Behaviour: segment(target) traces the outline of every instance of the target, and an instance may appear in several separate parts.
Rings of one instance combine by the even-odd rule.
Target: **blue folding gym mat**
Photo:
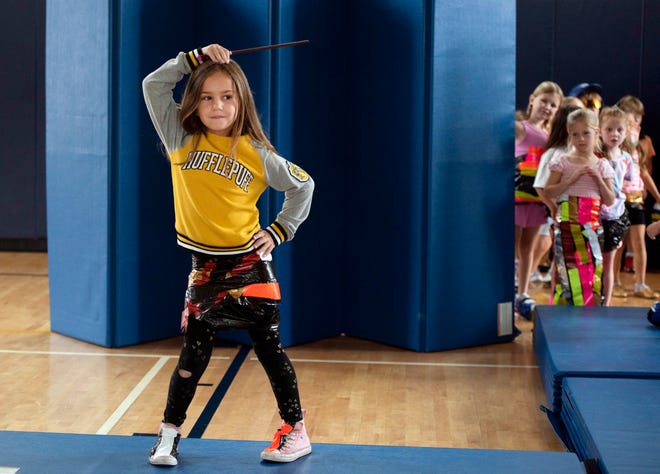
[[[578,378],[570,377],[565,380],[563,386],[563,407],[561,416],[576,449],[576,453],[581,460],[594,459],[602,473],[640,474],[660,472],[660,450],[657,445],[660,434],[660,380],[611,378]]]
[[[588,307],[566,306],[537,306],[533,337],[535,351],[548,401],[553,412],[559,413],[561,409],[562,383],[566,377],[660,378],[660,329],[650,324],[645,317],[649,308],[639,307]]]
[[[184,438],[180,443],[180,464],[173,469],[151,466],[147,462],[149,450],[155,438],[143,436],[111,436],[0,431],[0,473],[4,467],[20,468],[18,474],[49,473],[101,474],[162,473],[211,473],[240,474],[265,472],[319,474],[380,474],[408,472],[435,474],[443,473],[464,474],[528,474],[585,473],[575,453],[551,452],[382,446],[362,445],[314,444],[311,454],[292,463],[279,464],[262,462],[258,455],[268,442]]]

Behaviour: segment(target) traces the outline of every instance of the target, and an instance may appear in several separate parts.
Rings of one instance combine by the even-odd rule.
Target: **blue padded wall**
[[[428,198],[426,240],[428,244],[424,268],[426,277],[424,350],[448,349],[511,340],[511,334],[498,335],[498,303],[511,302],[513,295],[513,211],[512,200],[513,178],[513,119],[515,92],[515,2],[496,0],[480,1],[477,6],[457,0],[436,1],[433,34],[433,63],[429,96],[431,106],[429,164],[427,171]]]
[[[367,0],[349,3],[349,20],[350,53],[346,57],[348,64],[346,83],[347,98],[346,131],[349,145],[344,149],[345,191],[345,270],[343,290],[346,332],[351,335],[415,349],[421,349],[423,334],[420,318],[422,291],[424,204],[425,194],[427,82],[427,2],[406,0],[390,1]]]
[[[347,312],[346,333],[420,351],[436,350],[508,340],[512,337],[497,335],[497,304],[512,301],[513,262],[512,144],[515,77],[515,2],[490,1],[468,6],[458,1],[373,1],[350,5],[352,49],[348,80],[351,87],[351,137],[346,195],[347,260],[352,270],[346,277]],[[481,286],[474,275],[487,275]]]
[[[186,253],[179,250],[176,245],[169,164],[163,153],[145,110],[141,87],[142,77],[184,48],[178,44],[194,42],[193,33],[185,30],[172,35],[171,30],[179,28],[180,17],[172,9],[162,8],[165,2],[152,0],[134,1],[126,0],[113,3],[113,10],[108,20],[112,28],[112,43],[110,52],[112,105],[111,125],[112,129],[112,179],[110,185],[111,226],[109,251],[112,256],[112,298],[108,313],[112,326],[108,345],[115,347],[171,336],[179,333],[180,316],[190,263]]]
[[[307,170],[315,181],[316,188],[310,216],[300,229],[294,240],[277,250],[277,258],[280,264],[285,256],[286,268],[278,265],[279,274],[289,277],[284,283],[283,315],[287,317],[281,327],[283,341],[300,343],[337,335],[345,329],[345,299],[341,290],[342,277],[346,270],[343,257],[345,200],[344,193],[344,152],[347,144],[346,127],[342,119],[345,115],[346,71],[342,51],[346,50],[347,36],[345,32],[346,15],[341,3],[321,0],[282,0],[273,4],[277,6],[273,20],[274,42],[281,42],[308,39],[311,44],[282,50],[274,55],[272,92],[271,127],[273,140],[281,154]],[[274,200],[273,214],[279,209],[281,196]]]
[[[78,1],[50,1],[47,6],[46,31],[46,135],[47,209],[49,252],[49,274],[52,330],[100,344],[107,343],[111,322],[106,319],[109,302],[111,257],[108,253],[109,237],[110,124],[109,67],[107,54],[109,50],[109,12],[107,3]]]

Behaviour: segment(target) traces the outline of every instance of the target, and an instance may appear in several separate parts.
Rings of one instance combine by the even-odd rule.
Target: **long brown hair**
[[[581,108],[583,108],[568,101],[563,101],[561,106],[558,109],[554,116],[549,136],[546,145],[545,149],[556,148],[563,148],[567,146],[568,142],[567,118],[570,113]]]
[[[232,139],[232,147],[231,154],[234,153],[239,137],[243,135],[248,135],[254,140],[270,150],[276,151],[264,131],[258,114],[252,92],[245,73],[235,61],[232,60],[228,63],[217,63],[210,61],[205,61],[191,74],[185,89],[180,107],[180,122],[185,132],[193,136],[193,150],[197,147],[201,135],[207,132],[206,126],[202,122],[197,113],[203,85],[206,79],[210,76],[217,73],[224,73],[231,79],[234,86],[238,104],[236,119],[232,125],[230,132]]]

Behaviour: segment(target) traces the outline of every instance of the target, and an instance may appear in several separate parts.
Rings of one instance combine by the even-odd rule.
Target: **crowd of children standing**
[[[660,295],[646,285],[647,255],[645,241],[647,219],[644,204],[648,193],[660,204],[660,194],[651,176],[650,167],[655,153],[650,137],[641,135],[641,124],[645,109],[638,98],[629,95],[622,98],[613,106],[603,108],[602,89],[599,84],[582,83],[575,87],[565,97],[560,85],[551,81],[544,81],[531,93],[526,111],[517,114],[515,125],[515,232],[516,284],[515,311],[529,319],[536,302],[529,295],[530,281],[544,255],[552,255],[549,271],[552,289],[551,304],[592,305],[610,305],[612,296],[627,296],[619,277],[624,249],[632,253],[635,283],[631,293],[638,298],[659,299]],[[660,225],[649,227],[648,234],[652,238],[660,232]]]

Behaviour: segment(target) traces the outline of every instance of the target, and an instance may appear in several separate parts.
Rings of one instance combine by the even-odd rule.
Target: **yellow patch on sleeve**
[[[288,162],[288,165],[289,171],[292,176],[301,182],[305,182],[309,180],[309,176],[306,171],[305,171],[301,168],[293,163]]]

